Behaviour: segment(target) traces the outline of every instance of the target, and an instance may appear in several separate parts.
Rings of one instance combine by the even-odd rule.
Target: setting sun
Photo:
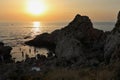
[[[39,15],[45,12],[46,8],[46,7],[43,1],[39,0],[28,0],[27,3],[27,9],[28,13],[35,15]]]

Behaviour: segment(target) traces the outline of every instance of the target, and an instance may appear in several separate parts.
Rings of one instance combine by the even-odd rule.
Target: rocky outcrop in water
[[[35,46],[41,48],[39,47],[44,47],[50,49],[51,50],[55,49],[55,45],[56,46],[54,42],[54,37],[47,33],[42,33],[44,34],[37,35],[34,39],[24,43],[31,46]]]
[[[105,50],[103,49],[106,37],[106,35],[102,30],[94,29],[91,20],[86,16],[82,16],[78,14],[74,19],[69,25],[65,27],[60,30],[57,30],[51,33],[52,34],[44,33],[39,35],[34,39],[27,42],[26,43],[26,44],[38,47],[45,47],[49,49],[52,49],[56,56],[59,61],[65,59],[65,61],[70,61],[70,63],[75,62],[79,64],[97,64],[102,61],[103,61],[104,57],[103,51]]]
[[[113,30],[108,32],[104,32],[101,30],[96,29],[94,28],[92,23],[90,19],[86,16],[76,15],[72,22],[71,22],[65,27],[59,30],[57,30],[51,33],[52,34],[44,33],[39,35],[34,39],[30,41],[26,42],[26,44],[33,46],[41,47],[45,47],[49,49],[53,52],[55,53],[56,61],[59,61],[60,64],[64,64],[77,65],[83,65],[81,64],[88,65],[93,65],[95,66],[105,61],[107,63],[112,60],[112,61],[116,60],[116,56],[118,60],[119,55],[120,47],[119,49],[120,41],[120,21],[120,13],[119,11],[118,18],[118,19],[114,29]]]

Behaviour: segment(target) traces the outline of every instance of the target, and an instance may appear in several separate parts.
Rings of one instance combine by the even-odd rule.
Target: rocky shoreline
[[[0,67],[0,80],[51,80],[120,80],[120,76],[119,78],[120,72],[120,22],[120,11],[118,14],[117,21],[113,30],[108,32],[106,32],[94,28],[92,23],[88,16],[82,16],[78,14],[75,17],[67,26],[61,29],[53,31],[52,33],[45,33],[38,35],[32,40],[25,42],[26,45],[32,46],[40,48],[45,48],[49,49],[48,57],[46,57],[42,55],[37,55],[37,60],[34,58],[27,58],[24,62],[14,63],[6,62],[1,64]],[[7,51],[6,54],[10,54],[10,52],[12,48],[4,46],[4,44],[0,42],[0,52],[2,53],[6,53],[3,51]],[[0,54],[1,56],[5,56],[7,55]],[[11,57],[7,58],[10,59],[7,61],[11,60]],[[14,75],[10,74],[14,73]]]

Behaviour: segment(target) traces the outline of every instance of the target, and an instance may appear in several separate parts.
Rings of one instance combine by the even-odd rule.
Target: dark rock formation
[[[52,52],[55,52],[56,62],[56,63],[68,65],[79,65],[83,64],[88,65],[92,65],[96,66],[97,65],[105,60],[106,63],[108,63],[111,61],[116,61],[120,60],[120,11],[117,18],[117,22],[114,29],[113,30],[108,32],[104,32],[101,30],[95,29],[92,24],[91,20],[86,16],[76,15],[76,16],[70,24],[63,28],[55,31],[50,34],[46,33],[39,35],[34,39],[30,41],[26,42],[26,44],[27,44],[39,47],[45,47],[52,50]]]
[[[106,35],[102,30],[98,30],[93,28],[91,20],[86,16],[83,16],[77,15],[73,21],[67,26],[65,28],[61,29],[58,35],[57,42],[56,46],[55,53],[58,59],[62,59],[63,58],[68,61],[75,62],[72,64],[76,64],[78,65],[82,64],[91,65],[97,64],[104,60],[104,45],[106,37]]]
[[[117,23],[115,25],[114,29],[112,31],[113,33],[118,32],[120,32],[120,13],[119,11],[117,19]]]
[[[55,49],[55,45],[56,46],[54,42],[54,38],[52,37],[51,36],[51,35],[47,33],[43,33],[43,34],[38,35],[32,40],[25,42],[25,44],[32,46],[38,47],[42,48],[41,47],[45,48],[43,47],[50,49],[51,50]]]
[[[0,42],[0,62],[6,62],[7,63],[12,61],[12,58],[10,53],[12,49],[10,46],[4,46],[4,43]]]
[[[98,50],[103,51],[103,48],[106,36],[105,35],[103,31],[99,30],[93,28],[92,23],[88,17],[87,16],[83,16],[77,15],[73,21],[66,27],[62,29],[61,30],[61,31],[58,36],[60,37],[56,38],[59,40],[57,40],[56,51],[56,56],[58,53],[59,57],[58,55],[59,58],[62,53],[62,51],[64,55],[68,54],[63,52],[65,52],[69,51],[70,51],[73,55],[77,50],[77,52],[80,56],[81,51],[83,55],[83,53],[85,53],[84,55],[88,53],[91,55],[90,52],[98,51],[100,51]],[[58,48],[59,51],[57,51],[57,46]],[[69,56],[71,54],[68,52]],[[60,48],[61,48],[62,48],[61,51]],[[76,48],[78,47],[79,49]]]
[[[4,46],[4,43],[2,42],[0,42],[0,46]]]
[[[42,34],[37,36],[34,39],[27,42],[25,43],[32,46],[40,47],[44,47],[49,49],[52,50],[53,53],[54,51],[57,58],[58,59],[62,61],[63,57],[66,61],[71,61],[71,59],[73,63],[75,60],[77,64],[94,64],[95,61],[95,64],[100,62],[103,61],[104,57],[103,58],[104,54],[104,45],[106,37],[105,33],[102,30],[94,29],[91,21],[88,16],[82,16],[78,14],[74,19],[69,25],[65,27],[60,30],[57,30],[51,33],[52,34],[44,33]]]
[[[104,53],[105,51],[104,55],[107,63],[109,63],[110,60],[119,60],[120,58],[120,50],[119,52],[120,48],[120,11],[117,18],[117,22],[114,29],[110,32],[112,33],[108,35],[106,41],[104,49]]]

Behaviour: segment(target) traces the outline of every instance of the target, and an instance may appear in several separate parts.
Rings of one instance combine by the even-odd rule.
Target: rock
[[[32,67],[32,69],[30,70],[38,72],[41,71],[40,67]]]
[[[51,50],[51,52],[55,53],[55,55],[62,65],[63,57],[65,61],[65,64],[70,65],[75,64],[79,65],[87,63],[88,65],[91,64],[102,62],[104,59],[104,45],[106,37],[106,35],[102,30],[94,29],[91,20],[86,16],[82,16],[78,14],[77,14],[73,20],[65,27],[59,30],[56,30],[50,34],[46,33],[44,33],[35,37],[34,39],[27,42],[26,43],[26,44],[39,47],[43,47],[47,48]]]
[[[0,46],[4,46],[4,43],[2,42],[0,42]]]
[[[119,11],[117,19],[117,24],[116,22],[115,27],[112,31],[113,34],[117,33],[116,32],[120,33],[120,11]]]
[[[114,59],[116,59],[112,57],[114,56],[115,58],[115,55],[119,55],[120,53],[118,50],[120,49],[119,47],[120,43],[120,12],[119,12],[118,16],[117,20],[118,19],[114,29],[110,32],[112,33],[108,35],[106,41],[104,48],[104,57],[107,63],[109,63],[110,60]],[[119,58],[120,58],[120,57],[119,56]]]
[[[24,39],[28,39],[32,37],[30,36],[25,36]]]
[[[32,40],[25,42],[25,44],[32,46],[33,46],[41,48],[47,48],[51,50],[53,50],[55,48],[55,44],[53,38],[49,35],[51,34],[45,33],[38,35]]]
[[[85,63],[92,64],[90,63],[94,64],[95,61],[96,64],[96,62],[100,62],[104,60],[104,47],[103,49],[106,37],[106,34],[101,30],[95,29],[93,28],[91,20],[86,16],[83,16],[77,15],[74,19],[69,25],[62,29],[60,31],[57,38],[57,42],[56,46],[55,53],[58,58],[64,58],[68,61],[69,59],[69,61],[76,58],[77,61],[75,62],[78,64],[83,64]],[[93,63],[93,58],[94,60],[94,61]],[[89,60],[89,63],[88,62]]]
[[[55,50],[56,56],[59,58],[67,58],[65,59],[69,60],[74,57],[77,57],[82,56],[83,52],[82,49],[81,45],[82,46],[80,42],[80,41],[77,40],[73,38],[69,38],[65,37],[60,41],[58,42]],[[64,44],[64,45],[63,46],[63,44]]]
[[[0,49],[0,62],[11,62],[12,61],[12,57],[10,53],[12,49],[12,47],[8,46],[4,46],[4,43],[0,43],[1,44]]]

